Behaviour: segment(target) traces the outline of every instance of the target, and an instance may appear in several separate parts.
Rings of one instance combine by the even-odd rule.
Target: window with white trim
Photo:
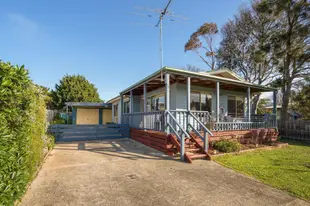
[[[148,112],[153,111],[164,111],[165,109],[165,93],[160,93],[162,94],[159,94],[148,97],[147,102],[147,110]]]
[[[191,102],[190,103],[190,110],[197,111],[207,111],[211,112],[212,108],[212,95],[209,93],[204,92],[192,91],[190,95]]]
[[[227,111],[229,116],[234,117],[244,117],[244,113],[245,101],[244,97],[241,97],[230,95],[228,97],[228,111]]]

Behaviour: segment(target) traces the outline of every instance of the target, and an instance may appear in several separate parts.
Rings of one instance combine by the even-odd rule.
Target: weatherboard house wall
[[[176,83],[171,85],[170,90],[170,110],[187,110],[187,89],[185,84]],[[246,98],[246,93],[242,92],[225,90],[221,90],[220,97],[220,107],[227,111],[228,109],[228,103],[227,105],[229,95],[237,96],[241,98]],[[203,87],[199,86],[192,86],[192,91],[197,91],[209,93],[212,95],[212,109],[211,113],[216,113],[216,92],[214,88]],[[143,103],[143,95],[133,95],[133,113],[140,112],[144,112]],[[147,98],[151,97],[157,94],[165,93],[165,88],[164,87],[157,89],[147,93]],[[112,104],[118,106],[118,122],[116,123],[121,123],[121,111],[120,104],[121,106],[120,100],[117,101]],[[246,111],[246,108],[243,109]]]
[[[121,119],[122,115],[121,112],[126,112],[120,108],[122,103],[120,98],[122,95],[125,102],[131,99],[132,101],[130,108],[129,113],[146,112],[150,111],[149,105],[145,106],[144,95],[147,98],[160,94],[165,94],[167,90],[167,84],[160,79],[163,72],[164,76],[168,73],[170,73],[170,80],[169,91],[170,94],[169,99],[169,107],[167,107],[167,99],[165,97],[166,109],[173,110],[188,110],[188,83],[186,82],[186,78],[190,77],[191,84],[190,89],[191,92],[202,92],[211,94],[211,109],[210,113],[215,116],[219,116],[219,112],[223,111],[227,113],[228,109],[228,96],[233,96],[237,99],[244,101],[244,117],[249,116],[250,111],[248,100],[254,94],[258,92],[266,92],[271,91],[276,92],[275,88],[268,87],[260,85],[253,84],[245,81],[240,77],[234,73],[226,69],[207,72],[194,72],[181,70],[172,68],[165,67],[150,75],[124,90],[120,92],[120,96],[116,98],[115,97],[113,102],[108,101],[108,103],[118,104],[118,123],[122,122]],[[219,94],[219,100],[217,105],[217,91]],[[145,88],[146,93],[145,95],[143,87]],[[195,83],[198,79],[199,83]],[[217,85],[219,85],[219,89],[217,89]],[[150,92],[147,88],[151,88]],[[157,88],[153,85],[158,85]],[[146,106],[147,111],[144,110]]]

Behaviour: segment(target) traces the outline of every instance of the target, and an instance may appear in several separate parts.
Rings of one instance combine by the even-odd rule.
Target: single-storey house
[[[108,101],[112,106],[112,120],[116,123],[129,124],[130,128],[135,128],[146,131],[156,131],[171,135],[171,139],[175,138],[175,141],[182,158],[190,158],[186,154],[185,146],[187,139],[191,139],[193,133],[200,138],[205,152],[208,150],[208,138],[217,135],[221,131],[250,131],[251,129],[266,128],[277,128],[276,117],[276,104],[273,105],[272,115],[259,115],[251,114],[251,96],[256,93],[267,92],[273,91],[273,102],[276,102],[277,94],[277,89],[270,87],[249,83],[230,70],[224,69],[207,72],[195,72],[172,68],[164,67],[120,92],[120,95]]]
[[[288,116],[290,120],[297,120],[302,118],[302,115],[299,113],[292,110],[289,110],[288,112]],[[269,113],[272,113],[273,111],[273,105],[269,104],[268,104],[264,106],[265,110]],[[282,111],[282,105],[277,105],[277,119],[280,119],[281,109]]]
[[[68,108],[71,107],[72,113],[72,124],[78,124],[76,125],[87,124],[104,124],[111,123],[112,121],[112,105],[108,103],[101,103],[81,102],[69,102],[65,103],[68,112]]]

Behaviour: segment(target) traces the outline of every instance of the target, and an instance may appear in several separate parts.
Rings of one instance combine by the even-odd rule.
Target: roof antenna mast
[[[160,56],[160,60],[161,76],[161,81],[163,81],[163,76],[162,71],[164,63],[163,62],[163,37],[162,33],[163,27],[162,29],[163,25],[163,19],[167,12],[167,10],[169,6],[170,5],[172,0],[169,0],[169,1],[163,11],[161,12],[158,23],[156,25],[157,28],[159,25],[160,30],[159,37],[160,44],[159,46]]]
[[[137,9],[144,10],[150,12],[155,12],[160,14],[159,17],[158,23],[154,26],[159,27],[160,30],[159,35],[159,49],[160,59],[161,77],[161,81],[163,81],[163,77],[162,70],[164,65],[163,56],[163,20],[166,15],[173,17],[180,18],[184,20],[189,20],[187,19],[189,18],[178,15],[177,15],[173,12],[168,11],[168,7],[169,7],[172,1],[173,0],[169,0],[165,8],[163,9],[152,9],[144,7],[136,7]],[[136,15],[143,16],[151,17],[153,16],[149,14],[137,13],[131,13]],[[170,19],[171,22],[174,22],[174,19]],[[136,22],[135,24],[137,24]]]

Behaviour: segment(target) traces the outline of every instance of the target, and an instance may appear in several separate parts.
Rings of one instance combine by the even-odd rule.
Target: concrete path
[[[58,144],[48,157],[37,177],[32,184],[22,201],[21,205],[121,205],[132,206],[143,205],[237,205],[310,205],[310,204],[282,192],[210,161],[202,160],[197,160],[192,164],[188,164],[164,155],[132,140],[126,139],[122,140],[116,140],[87,143],[80,143]]]

